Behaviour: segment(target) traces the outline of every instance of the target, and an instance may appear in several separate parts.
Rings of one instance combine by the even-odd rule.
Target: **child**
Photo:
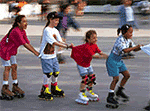
[[[80,86],[80,89],[79,98],[75,100],[78,103],[84,104],[88,104],[89,99],[90,100],[93,101],[97,101],[99,100],[98,95],[93,93],[92,88],[93,88],[93,84],[97,84],[95,82],[96,78],[95,74],[94,74],[92,66],[91,67],[90,63],[92,59],[92,56],[96,53],[98,53],[103,57],[107,58],[108,56],[101,51],[98,47],[96,43],[97,43],[97,34],[95,30],[89,30],[86,34],[86,40],[85,38],[86,43],[75,47],[72,46],[72,52],[71,57],[76,61],[78,70],[82,79]]]
[[[72,27],[78,31],[79,31],[79,26],[75,20],[70,16],[69,11],[70,13],[70,7],[71,9],[70,4],[63,4],[61,5],[60,6],[60,13],[58,13],[62,18],[59,22],[59,23],[56,28],[58,29],[61,35],[63,42],[66,42],[66,34],[70,26],[71,27]],[[62,49],[59,49],[59,51],[57,55],[59,63],[63,63],[61,64],[65,63],[65,59],[62,55],[63,52]]]
[[[55,27],[58,25],[60,17],[57,12],[52,12],[47,15],[47,19],[48,21],[44,29],[43,34],[42,40],[41,42],[40,53],[42,68],[44,74],[43,75],[43,85],[41,91],[41,95],[40,93],[39,98],[50,99],[48,100],[53,100],[53,95],[60,96],[64,96],[64,91],[58,88],[57,83],[57,79],[60,71],[59,70],[59,64],[56,56],[55,45],[61,47],[69,49],[67,48],[69,48],[67,44],[63,44],[62,41],[61,37],[58,31]],[[49,82],[50,76],[52,80],[51,87],[51,92],[50,94],[49,87]]]
[[[4,65],[3,80],[3,84],[1,92],[2,94],[2,98],[5,98],[11,100],[13,99],[15,95],[20,97],[24,97],[24,91],[23,91],[18,87],[17,72],[17,62],[16,60],[17,50],[20,45],[24,45],[25,49],[26,48],[37,56],[40,54],[30,45],[30,41],[28,39],[26,35],[25,29],[27,28],[27,20],[25,16],[24,15],[20,15],[18,16],[17,16],[14,23],[6,36],[1,40],[0,45],[0,55],[2,62],[3,67]],[[10,70],[12,71],[11,73],[13,81],[12,82],[13,84],[12,91],[9,90],[8,80],[9,78],[9,74]]]
[[[125,94],[124,94],[123,90],[125,85],[127,81],[130,77],[129,71],[127,69],[125,65],[121,59],[122,58],[122,54],[127,53],[131,51],[139,51],[141,45],[139,45],[135,46],[131,39],[132,39],[132,37],[133,29],[131,25],[126,24],[122,26],[121,29],[119,27],[118,32],[118,36],[121,30],[122,34],[117,39],[109,56],[106,62],[106,65],[108,73],[109,76],[113,77],[113,80],[110,85],[110,90],[107,98],[107,102],[115,105],[114,106],[114,107],[118,108],[118,102],[113,98],[114,96],[114,90],[118,81],[119,81],[119,73],[120,73],[124,76],[122,80],[121,81],[120,86],[119,86],[117,91],[116,92],[116,96],[124,99],[124,101],[128,101],[129,99],[129,97]],[[133,47],[129,48],[129,45],[131,42]]]
[[[136,27],[134,28],[139,29],[139,27],[135,19],[134,15],[134,11],[132,7],[131,8],[132,2],[132,0],[123,0],[123,4],[120,8],[119,10],[120,20],[120,24],[119,28],[121,28],[124,24],[128,24],[132,26],[133,28]],[[131,53],[124,53],[126,54],[122,55],[123,60],[124,59],[133,58],[135,55]],[[130,47],[132,47],[131,44]]]

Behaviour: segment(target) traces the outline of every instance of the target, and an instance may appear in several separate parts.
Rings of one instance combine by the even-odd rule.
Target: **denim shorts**
[[[93,70],[92,66],[87,67],[83,67],[77,64],[77,66],[80,76],[83,76],[93,74]]]
[[[7,61],[1,58],[2,62],[2,65],[3,67],[7,66],[11,66],[11,64],[17,64],[16,57],[16,55],[12,56],[11,56],[10,60],[7,60]]]
[[[109,76],[116,77],[114,76],[119,76],[119,73],[126,71],[127,69],[124,63],[121,59],[121,57],[112,53],[111,53],[108,58],[106,62],[106,66],[107,70]]]
[[[59,72],[60,68],[59,70],[59,64],[56,56],[55,58],[47,59],[41,59],[41,63],[43,72],[44,74],[49,73],[55,72]]]

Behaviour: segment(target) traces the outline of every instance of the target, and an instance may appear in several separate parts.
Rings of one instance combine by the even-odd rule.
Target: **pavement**
[[[76,67],[76,63],[70,57],[71,50],[66,50],[64,54],[66,58],[66,64],[60,64],[61,74],[59,75],[58,82],[59,87],[65,91],[66,96],[63,98],[56,98],[52,101],[39,100],[37,96],[39,95],[42,84],[43,77],[41,65],[40,60],[22,46],[18,50],[17,58],[18,66],[18,75],[19,85],[25,92],[25,98],[19,99],[16,98],[12,101],[5,101],[7,100],[0,101],[0,110],[3,111],[55,111],[112,111],[112,109],[105,108],[106,102],[106,98],[108,93],[110,81],[113,79],[108,76],[105,65],[106,59],[93,59],[91,64],[92,64],[95,73],[97,78],[97,83],[94,87],[93,91],[99,95],[100,102],[89,102],[89,105],[80,105],[74,102],[77,97],[79,92],[79,86],[81,79],[79,75]],[[149,77],[150,67],[149,56],[142,51],[137,52],[132,52],[137,56],[133,59],[128,59],[124,60],[125,63],[131,75],[131,77],[125,87],[125,93],[130,96],[130,101],[125,104],[121,104],[118,109],[113,109],[113,111],[143,111],[143,107],[146,106],[150,96],[150,75]],[[77,17],[75,18],[81,26],[81,31],[77,32],[72,29],[71,28],[67,34],[67,44],[73,43],[76,45],[83,44],[83,39],[87,30],[92,29],[96,30],[98,34],[98,40],[97,44],[104,53],[109,54],[112,48],[117,37],[118,19],[115,15],[96,14],[91,14],[81,17]],[[28,17],[28,22],[29,24],[27,30],[26,30],[28,38],[35,49],[39,50],[40,44],[40,40],[44,26],[45,26],[45,21],[38,21],[38,17]],[[150,36],[149,37],[150,28],[148,24],[146,25],[141,24],[139,31],[135,30],[133,39],[136,44],[145,44],[143,45],[149,44]],[[8,30],[12,27],[8,20],[0,21],[0,39],[8,32]],[[3,75],[3,68],[4,67],[0,66],[0,74],[1,72],[0,79]],[[11,75],[9,79],[10,88],[11,90],[11,81]],[[2,78],[0,86],[2,88]],[[123,77],[120,75],[120,79]]]

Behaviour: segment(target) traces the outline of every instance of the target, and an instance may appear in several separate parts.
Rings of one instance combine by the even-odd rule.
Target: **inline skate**
[[[2,100],[6,99],[4,100],[13,100],[14,98],[14,93],[9,90],[9,85],[3,85],[2,88],[1,92],[2,96],[0,96],[0,99]]]
[[[111,108],[114,109],[119,107],[119,105],[117,104],[119,104],[117,100],[114,99],[114,93],[109,93],[107,98],[107,102],[106,106],[107,108]]]
[[[53,95],[52,95],[50,91],[49,93],[49,88],[44,86],[43,84],[40,94],[40,95],[37,96],[41,99],[48,100],[46,101],[51,100],[49,101],[53,100]]]
[[[51,93],[54,95],[52,96],[61,97],[65,97],[64,91],[63,90],[58,88],[57,82],[53,83],[55,84],[51,83]]]
[[[25,92],[20,88],[18,86],[18,82],[17,84],[13,83],[12,92],[15,94],[14,97],[23,98],[25,96]]]
[[[118,90],[116,92],[116,100],[119,100],[120,102],[124,102],[124,103],[129,101],[129,97],[123,92],[124,88],[122,87],[118,87]]]
[[[85,94],[89,100],[90,101],[99,101],[98,95],[96,94],[91,90],[87,90],[85,93]]]
[[[74,100],[79,104],[86,105],[88,105],[88,103],[89,99],[87,97],[84,92],[80,92],[78,96],[78,99]]]

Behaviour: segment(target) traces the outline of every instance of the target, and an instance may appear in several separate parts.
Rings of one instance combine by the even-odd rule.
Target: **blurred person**
[[[94,73],[92,65],[90,65],[92,58],[92,56],[96,53],[98,53],[100,58],[101,57],[107,58],[108,56],[101,51],[98,47],[96,43],[97,43],[97,34],[95,30],[88,30],[85,35],[85,43],[81,45],[77,46],[73,46],[73,43],[72,45],[72,49],[71,58],[73,58],[77,64],[77,68],[81,77],[82,81],[80,83],[80,92],[77,99],[75,101],[80,104],[84,104],[87,105],[89,100],[92,101],[99,101],[98,95],[93,92],[93,85],[96,85],[96,75]]]
[[[123,92],[125,84],[126,84],[130,77],[130,74],[126,67],[124,63],[121,59],[122,59],[122,54],[125,53],[133,51],[138,51],[142,49],[140,47],[143,45],[139,45],[135,46],[134,42],[132,41],[132,37],[133,29],[131,25],[125,24],[120,28],[118,28],[117,33],[118,36],[120,33],[120,32],[122,33],[117,39],[109,56],[106,62],[106,66],[107,70],[109,76],[113,78],[112,82],[111,82],[109,91],[107,99],[107,103],[106,107],[109,108],[117,108],[119,105],[118,100],[123,100],[121,101],[125,102],[129,101],[129,96],[128,96]],[[117,90],[116,89],[116,93],[114,93],[115,88],[119,80],[119,74],[120,72],[123,76],[123,77]],[[130,47],[129,49],[129,44],[132,43],[133,47]],[[114,97],[116,94],[116,100]]]
[[[44,99],[53,100],[53,96],[57,96],[64,97],[65,95],[64,91],[63,90],[58,88],[58,84],[57,83],[58,77],[60,73],[59,64],[56,55],[56,51],[55,46],[63,47],[64,48],[68,49],[69,47],[68,45],[63,43],[60,35],[58,30],[55,27],[58,25],[59,21],[62,17],[57,14],[59,13],[55,12],[50,12],[47,16],[47,21],[48,21],[45,26],[43,31],[43,35],[41,39],[40,54],[41,62],[43,73],[43,83],[40,94],[38,97],[42,99]],[[51,77],[51,93],[49,90],[49,81]]]
[[[148,15],[150,14],[148,14],[149,10],[149,4],[148,0],[146,0],[138,2],[137,6],[140,13],[141,13],[142,17],[141,19],[143,20],[143,23],[148,23],[149,19]]]
[[[74,11],[75,9],[75,13],[77,16],[81,16],[84,15],[84,11],[83,10],[86,5],[87,5],[86,1],[79,0],[75,0],[71,2],[75,7]]]
[[[45,20],[46,18],[47,13],[49,4],[50,4],[50,0],[43,0],[41,3],[41,20]]]
[[[28,4],[25,0],[19,0],[18,4],[19,3],[18,5],[20,9],[21,8],[25,5]]]
[[[60,7],[60,12],[57,14],[63,18],[60,20],[59,19],[59,23],[56,28],[57,30],[58,28],[58,32],[59,31],[63,41],[64,42],[66,43],[66,36],[67,32],[69,29],[69,27],[73,27],[75,30],[80,31],[79,27],[80,28],[78,23],[71,17],[70,12],[70,7],[71,9],[70,4],[66,3],[65,4],[61,4]],[[62,48],[61,48],[59,49],[58,50],[58,51],[57,55],[59,63],[63,64],[64,62],[65,64],[65,59],[62,54],[63,52]]]
[[[33,47],[28,39],[26,35],[25,29],[27,28],[27,20],[25,16],[23,15],[18,15],[15,19],[15,21],[12,27],[2,40],[1,39],[0,46],[0,55],[2,62],[2,66],[4,66],[3,79],[3,84],[1,92],[2,96],[1,100],[2,99],[12,100],[15,97],[13,96],[23,97],[25,96],[25,92],[20,88],[18,87],[17,70],[17,60],[16,62],[17,49],[22,45],[27,49],[33,53],[37,56],[39,56],[39,54]],[[8,83],[10,70],[11,72],[12,80],[13,88],[12,86],[12,91],[9,90],[9,85]]]
[[[134,12],[131,6],[132,2],[132,0],[123,0],[123,4],[124,5],[120,6],[119,12],[120,22],[120,27],[119,25],[120,29],[124,24],[127,24],[132,25],[133,29],[135,27],[137,29],[139,29],[139,27],[136,21],[135,22]],[[123,59],[134,58],[135,55],[131,53],[125,53],[123,56],[122,54],[123,58]],[[132,47],[132,45],[128,46],[131,47]]]

